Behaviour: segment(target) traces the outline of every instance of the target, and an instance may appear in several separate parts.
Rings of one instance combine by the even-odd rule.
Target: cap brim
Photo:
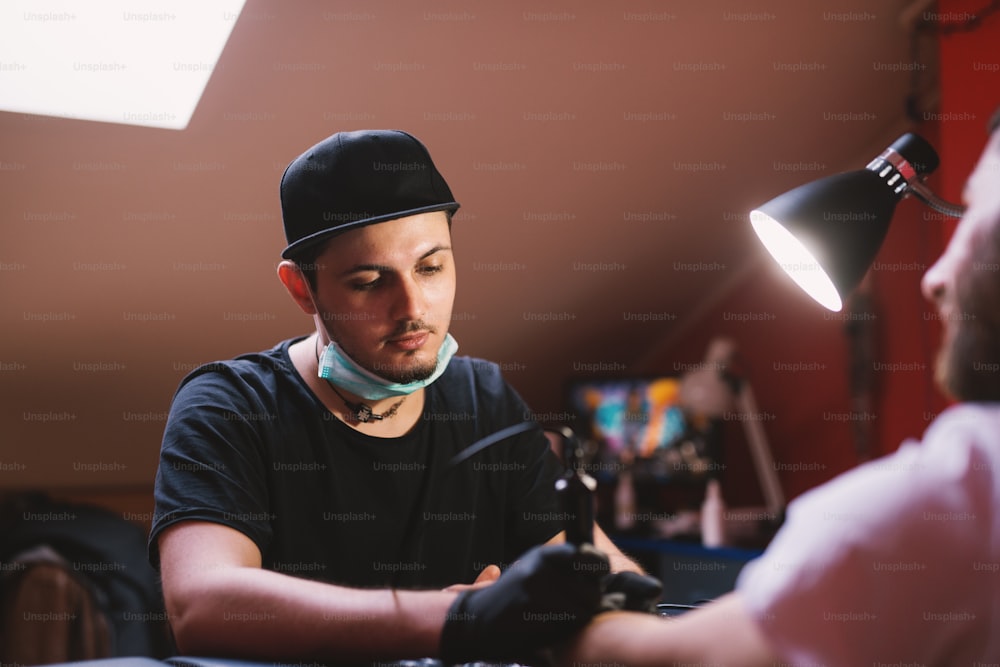
[[[301,239],[287,246],[281,253],[282,259],[292,259],[307,248],[325,241],[337,235],[369,225],[425,213],[450,210],[453,214],[460,206],[459,202],[447,202],[373,217],[338,225],[315,233]]]

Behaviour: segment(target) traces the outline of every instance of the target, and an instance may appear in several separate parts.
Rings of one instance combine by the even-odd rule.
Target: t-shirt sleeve
[[[157,539],[164,529],[181,521],[194,520],[214,522],[231,527],[247,535],[264,552],[271,535],[266,469],[267,463],[261,455],[261,424],[268,423],[267,410],[260,404],[250,386],[230,369],[224,368],[187,377],[175,395],[165,428],[154,488],[155,510],[149,541],[150,562],[158,568],[159,560]]]
[[[762,556],[745,567],[736,585],[752,614],[778,654],[791,665],[936,664],[968,642],[977,625],[992,616],[990,590],[996,585],[976,569],[977,564],[990,559],[982,533],[990,531],[992,483],[978,466],[975,450],[944,441],[937,443],[905,443],[895,454],[866,464],[797,498],[790,506],[787,521]]]

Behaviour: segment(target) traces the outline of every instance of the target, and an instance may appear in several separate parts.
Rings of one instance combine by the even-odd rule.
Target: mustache
[[[438,333],[436,327],[432,326],[421,320],[412,320],[403,322],[398,325],[393,330],[386,338],[388,340],[400,337],[410,333],[425,331],[432,334]]]

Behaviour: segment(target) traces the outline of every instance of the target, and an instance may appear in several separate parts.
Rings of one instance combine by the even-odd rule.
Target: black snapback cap
[[[410,134],[397,130],[362,130],[337,133],[316,144],[290,163],[281,178],[280,193],[283,222],[288,245],[281,254],[284,259],[292,259],[306,248],[326,240],[334,235],[367,225],[431,211],[456,211],[459,206],[423,144]]]

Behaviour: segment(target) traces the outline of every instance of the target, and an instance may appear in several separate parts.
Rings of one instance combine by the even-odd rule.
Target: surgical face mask
[[[324,324],[324,332],[331,341],[318,357],[318,377],[334,384],[366,400],[377,400],[410,394],[434,382],[445,370],[458,348],[457,342],[448,332],[438,351],[435,369],[429,377],[407,383],[398,383],[381,377],[362,367],[352,359],[347,354],[331,337]],[[321,313],[314,294],[307,281],[309,297],[317,313]]]
[[[434,382],[446,369],[448,364],[458,348],[458,344],[449,332],[442,343],[438,352],[436,366],[432,374],[427,378],[406,383],[392,382],[369,371],[350,358],[336,342],[330,342],[320,355],[318,376],[366,400],[378,400],[410,394]]]

